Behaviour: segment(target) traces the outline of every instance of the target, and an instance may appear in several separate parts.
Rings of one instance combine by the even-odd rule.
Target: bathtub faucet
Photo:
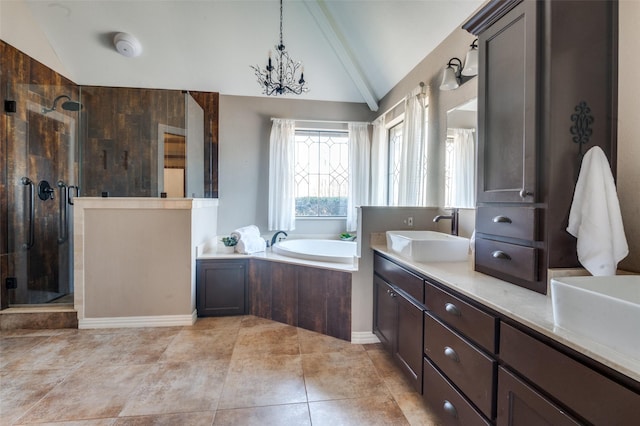
[[[271,246],[273,246],[275,243],[280,241],[288,236],[288,234],[284,231],[280,231],[282,230],[278,231],[272,236],[271,242]],[[278,238],[279,234],[284,234],[284,237]]]
[[[459,212],[457,208],[452,208],[451,215],[438,215],[434,217],[433,222],[436,223],[443,219],[451,219],[451,235],[458,236],[459,218]]]

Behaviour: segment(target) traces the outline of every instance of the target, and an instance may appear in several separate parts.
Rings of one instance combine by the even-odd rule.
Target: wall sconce
[[[462,63],[460,59],[454,57],[450,59],[448,63],[446,68],[444,69],[442,81],[440,86],[440,90],[453,90],[458,88],[460,84],[462,77],[461,75]]]
[[[440,86],[440,90],[453,90],[458,88],[462,84],[477,74],[478,70],[478,50],[477,39],[472,42],[471,48],[467,54],[464,68],[461,59],[454,57],[449,60],[446,67],[443,72],[442,82]]]
[[[469,77],[477,75],[478,71],[478,39],[475,39],[470,46],[471,48],[467,53],[463,70],[462,69],[461,75],[465,76],[469,76]]]

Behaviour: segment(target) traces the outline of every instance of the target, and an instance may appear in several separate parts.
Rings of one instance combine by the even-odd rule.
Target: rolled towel
[[[235,252],[242,254],[250,254],[265,251],[266,249],[266,241],[260,237],[252,236],[248,237],[244,237],[240,239],[235,247],[236,247]]]
[[[258,227],[254,225],[249,225],[235,230],[229,235],[234,238],[238,241],[242,241],[240,240],[250,237],[260,237],[260,232]]]

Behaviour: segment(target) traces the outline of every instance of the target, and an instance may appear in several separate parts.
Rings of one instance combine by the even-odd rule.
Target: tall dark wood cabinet
[[[542,293],[547,292],[547,272],[548,268],[580,267],[576,253],[576,240],[566,230],[570,208],[583,154],[596,144],[604,150],[615,174],[616,147],[617,69],[617,1],[493,0],[462,27],[479,38],[478,111],[478,160],[476,270]]]
[[[246,260],[197,260],[196,303],[198,316],[210,316],[243,315],[248,313],[248,269]]]

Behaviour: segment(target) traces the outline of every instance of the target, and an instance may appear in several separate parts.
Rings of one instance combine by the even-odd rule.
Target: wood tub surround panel
[[[256,259],[250,259],[249,268],[250,307],[249,312],[253,315],[299,327],[349,341],[351,340],[351,273]]]
[[[291,278],[296,276],[296,266],[280,263],[270,262],[267,269],[270,269],[271,293],[271,319],[283,323],[291,325],[299,324],[299,308],[298,299],[299,289],[296,284],[296,280]]]

